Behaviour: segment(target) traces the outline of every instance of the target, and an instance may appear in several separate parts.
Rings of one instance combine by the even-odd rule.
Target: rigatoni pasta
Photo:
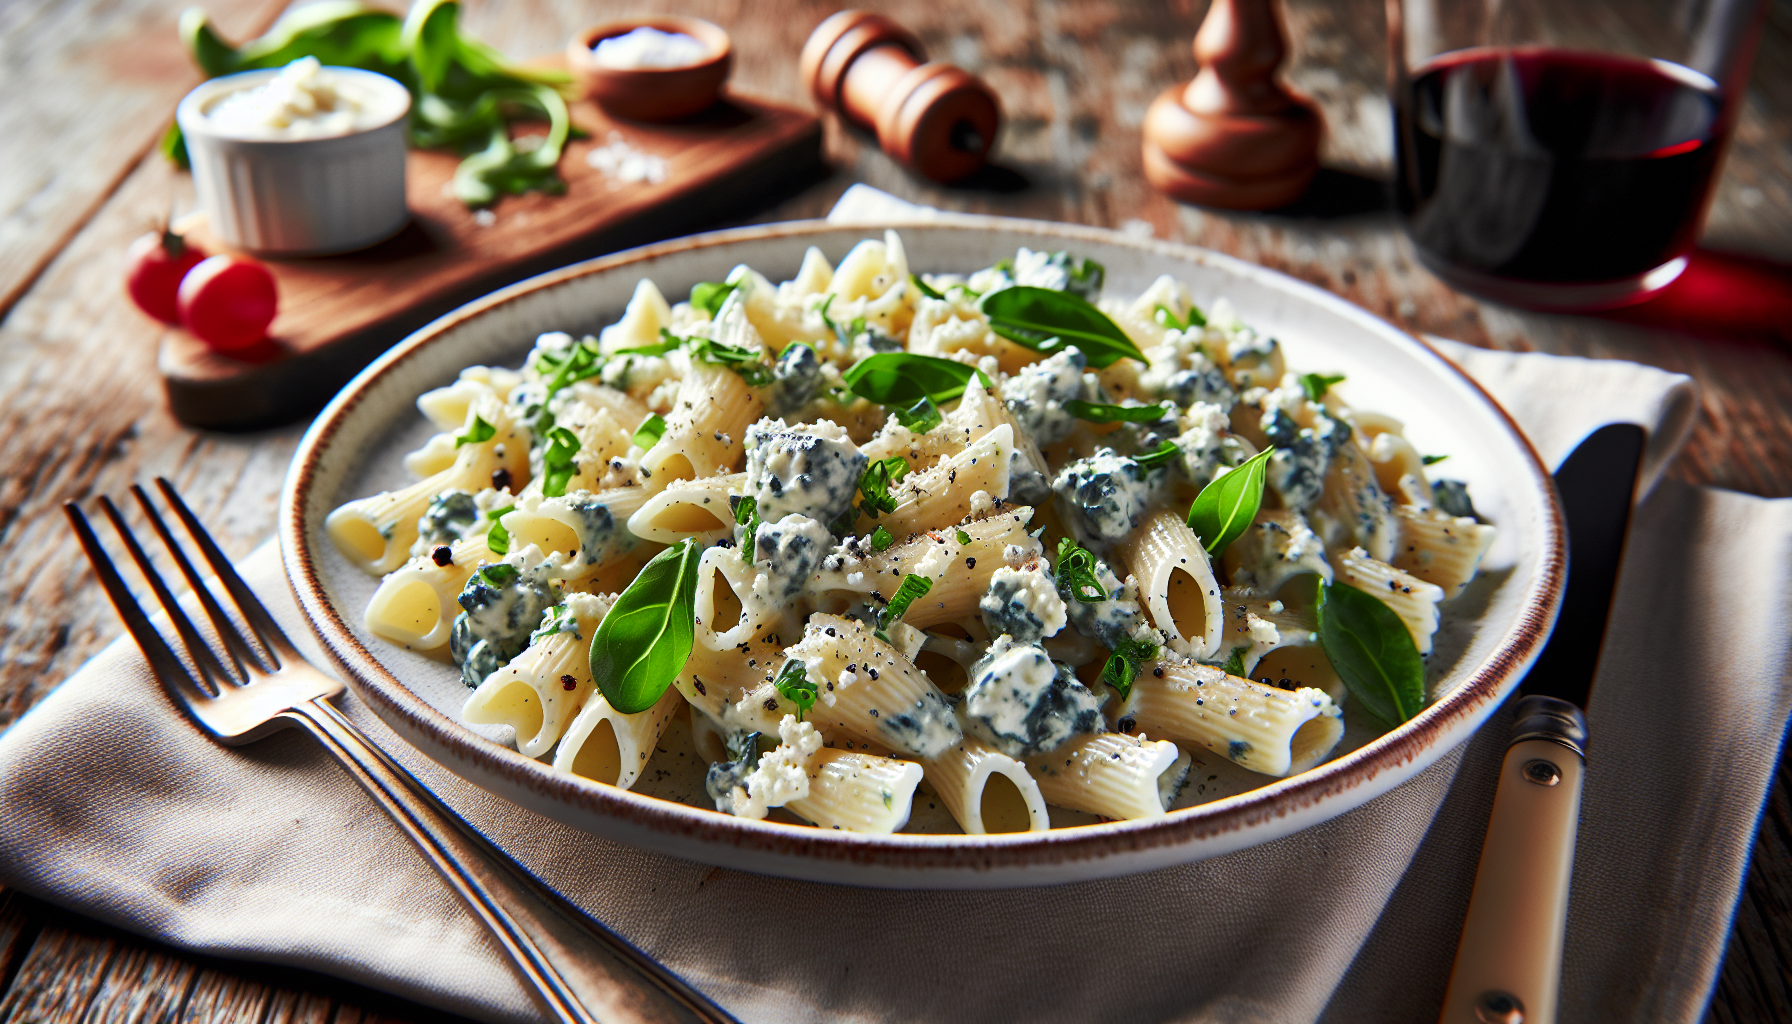
[[[1102,298],[1103,268],[1065,253],[1029,252],[969,274],[914,274],[894,232],[857,244],[836,267],[814,248],[781,284],[744,265],[674,301],[643,279],[619,319],[594,337],[542,334],[520,370],[473,366],[417,403],[439,433],[405,461],[419,482],[339,507],[325,529],[350,561],[383,578],[364,616],[371,634],[418,651],[447,652],[469,687],[462,720],[505,729],[521,753],[602,785],[638,787],[666,743],[687,743],[706,770],[693,801],[731,815],[875,834],[912,828],[922,799],[970,835],[1048,829],[1053,811],[1127,820],[1174,813],[1195,760],[1219,756],[1270,779],[1306,770],[1334,754],[1355,684],[1331,655],[1320,594],[1357,589],[1422,660],[1448,601],[1470,587],[1495,530],[1475,516],[1460,482],[1437,480],[1397,419],[1352,408],[1332,386],[1343,378],[1291,370],[1280,343],[1241,322],[1222,298],[1201,309],[1186,285],[1164,276],[1130,301]],[[604,638],[644,613],[659,625],[612,651]],[[630,664],[656,665],[641,697]],[[681,590],[653,591],[675,564]]]

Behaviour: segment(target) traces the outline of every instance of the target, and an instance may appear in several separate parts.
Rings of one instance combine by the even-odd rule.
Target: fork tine
[[[227,674],[213,650],[200,636],[178,601],[169,589],[115,506],[107,497],[98,499],[101,509],[124,544],[134,563],[150,586],[186,648],[203,681],[213,693],[221,693],[226,683],[238,684],[238,678]]]
[[[139,485],[133,484],[129,489],[205,611],[217,634],[224,644],[237,678],[247,678],[242,662],[246,660],[263,668],[263,660],[245,641],[240,632],[218,604],[144,491]]]
[[[260,601],[241,579],[227,559],[167,479],[157,476],[156,481],[158,488],[199,548],[208,566],[224,586],[240,612],[257,634],[278,668],[281,659],[302,660],[295,649]]]
[[[153,672],[164,684],[171,696],[185,705],[209,698],[155,629],[118,573],[110,557],[100,545],[86,517],[73,502],[66,502],[63,508],[95,573],[125,625],[149,663]]]

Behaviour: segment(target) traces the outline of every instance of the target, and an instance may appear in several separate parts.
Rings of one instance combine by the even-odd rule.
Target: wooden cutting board
[[[269,341],[242,359],[214,354],[181,329],[166,332],[157,363],[174,416],[189,425],[215,429],[250,429],[287,421],[318,407],[372,359],[425,323],[496,288],[576,260],[684,233],[743,215],[823,174],[820,125],[813,115],[734,94],[704,116],[674,124],[645,124],[612,119],[588,101],[572,104],[572,121],[589,136],[568,142],[559,165],[568,190],[562,195],[505,196],[488,214],[469,210],[453,198],[448,185],[459,160],[453,153],[413,150],[408,155],[407,191],[412,220],[396,237],[369,249],[340,256],[263,261],[276,275],[280,305]],[[623,182],[590,165],[589,153],[618,141],[665,161],[663,180]],[[228,251],[207,231],[202,213],[179,226],[207,252]]]

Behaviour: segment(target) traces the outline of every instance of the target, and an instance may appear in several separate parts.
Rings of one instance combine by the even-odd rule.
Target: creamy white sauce
[[[387,100],[364,82],[322,66],[315,57],[304,57],[292,62],[264,84],[230,93],[210,105],[205,112],[209,125],[222,136],[249,139],[305,139],[343,136],[392,121],[394,111]]]

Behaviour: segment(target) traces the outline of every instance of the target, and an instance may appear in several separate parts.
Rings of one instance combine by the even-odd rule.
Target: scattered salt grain
[[[587,156],[588,164],[615,182],[625,184],[662,182],[667,176],[667,162],[664,158],[632,148],[617,132],[611,131],[606,144],[590,151]]]

